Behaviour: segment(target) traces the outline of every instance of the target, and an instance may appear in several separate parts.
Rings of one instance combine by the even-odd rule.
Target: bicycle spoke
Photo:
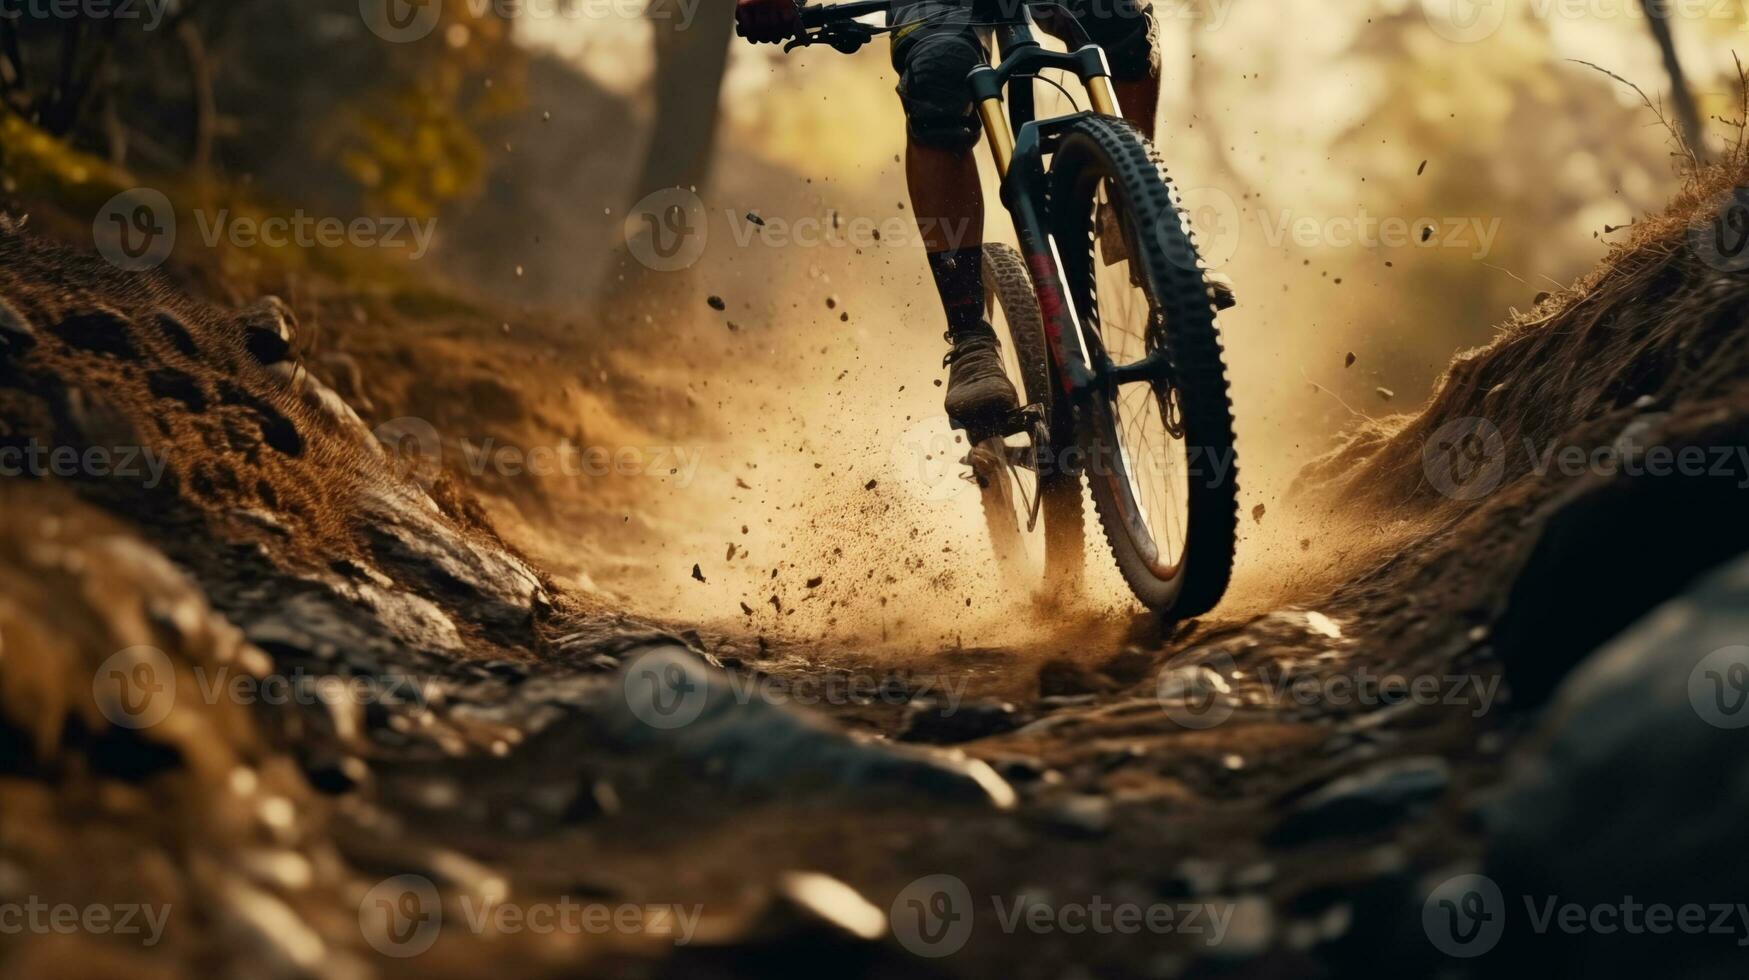
[[[1178,484],[1188,478],[1188,467],[1179,463],[1184,444],[1167,427],[1172,393],[1156,383],[1136,382],[1119,387],[1111,397],[1112,429],[1118,445],[1109,448],[1113,464],[1123,468],[1138,526],[1151,538],[1160,565],[1173,566],[1182,554],[1188,518],[1183,512],[1185,489]],[[1161,328],[1147,293],[1130,278],[1134,244],[1126,237],[1124,243],[1132,253],[1117,263],[1106,265],[1109,230],[1114,224],[1122,231],[1123,214],[1114,210],[1113,196],[1104,181],[1096,189],[1090,236],[1093,264],[1092,301],[1088,325],[1112,365],[1124,366],[1141,361],[1160,347]]]

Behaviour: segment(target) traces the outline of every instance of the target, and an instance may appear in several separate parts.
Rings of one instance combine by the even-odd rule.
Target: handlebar
[[[847,3],[823,5],[817,4],[800,6],[799,11],[803,29],[821,28],[837,22],[853,20],[870,14],[884,13],[890,10],[893,0],[857,0]]]

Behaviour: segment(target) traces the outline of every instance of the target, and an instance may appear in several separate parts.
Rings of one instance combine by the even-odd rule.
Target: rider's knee
[[[984,61],[984,51],[973,37],[956,33],[906,39],[914,43],[894,46],[894,63],[900,79],[898,89],[906,115],[909,137],[920,145],[943,150],[968,150],[977,143],[981,130],[973,105],[967,78],[972,69]]]
[[[1158,27],[1150,4],[1117,0],[1108,14],[1083,20],[1093,41],[1103,47],[1113,78],[1126,81],[1157,77],[1160,69]]]

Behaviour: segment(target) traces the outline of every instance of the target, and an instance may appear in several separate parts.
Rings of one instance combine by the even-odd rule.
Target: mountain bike
[[[986,308],[994,324],[1006,327],[1005,361],[1025,405],[1006,419],[966,433],[970,476],[978,485],[994,550],[1006,571],[1027,586],[1053,591],[1077,585],[1084,561],[1083,478],[1115,562],[1134,595],[1150,609],[1184,618],[1206,612],[1219,601],[1229,582],[1237,528],[1237,467],[1230,399],[1216,317],[1217,295],[1200,261],[1187,216],[1150,140],[1122,118],[1104,53],[1053,0],[1013,0],[1006,16],[972,8],[976,27],[989,32],[997,54],[968,77],[1019,246],[985,245]],[[822,43],[847,54],[901,25],[874,25],[859,18],[888,13],[892,0],[801,7],[802,32],[785,50]],[[1034,80],[1049,70],[1078,77],[1092,108],[1046,119],[1035,119]],[[1047,8],[1082,41],[1066,53],[1045,49],[1032,33],[1034,8]]]

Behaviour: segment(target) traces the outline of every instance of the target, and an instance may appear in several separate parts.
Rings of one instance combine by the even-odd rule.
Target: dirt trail
[[[1539,472],[1510,454],[1477,471],[1442,468],[1438,434],[1483,417],[1503,433],[1593,449],[1639,439],[1672,447],[1749,445],[1749,285],[1684,245],[1741,167],[1686,195],[1594,275],[1458,361],[1424,414],[1362,429],[1247,529],[1231,599],[1203,620],[1163,625],[1096,586],[1086,608],[1038,612],[978,575],[975,499],[881,420],[906,418],[930,457],[939,390],[917,382],[920,341],[861,311],[868,294],[824,267],[792,269],[755,302],[723,286],[727,311],[650,337],[670,353],[582,346],[564,321],[525,316],[506,335],[485,309],[423,297],[310,289],[298,305],[214,306],[163,277],[122,278],[93,258],[5,228],[0,237],[0,446],[151,447],[167,466],[150,484],[116,473],[8,482],[0,512],[17,525],[0,552],[7,645],[0,666],[0,890],[87,902],[119,895],[183,908],[160,947],[0,936],[0,960],[30,976],[62,956],[90,969],[272,975],[768,975],[806,960],[857,976],[1318,975],[1390,960],[1410,974],[1448,968],[1419,919],[1429,885],[1479,865],[1488,844],[1473,811],[1522,743],[1536,703],[1597,642],[1748,542],[1735,484],[1714,479],[1647,481],[1622,468]],[[470,462],[487,443],[524,449],[568,444],[698,450],[613,477],[528,479]],[[1629,587],[1601,593],[1600,532],[1655,513],[1669,534]],[[574,907],[686,911],[686,927],[540,931],[495,915]],[[349,679],[369,696],[246,700],[209,693],[218,674],[251,685]],[[1172,927],[1084,929],[1076,923],[1111,907],[1167,910]],[[301,347],[311,322],[356,322],[333,348]],[[1570,630],[1550,628],[1602,593],[1616,608]],[[810,307],[820,333],[767,329]],[[82,876],[64,855],[105,856]]]

